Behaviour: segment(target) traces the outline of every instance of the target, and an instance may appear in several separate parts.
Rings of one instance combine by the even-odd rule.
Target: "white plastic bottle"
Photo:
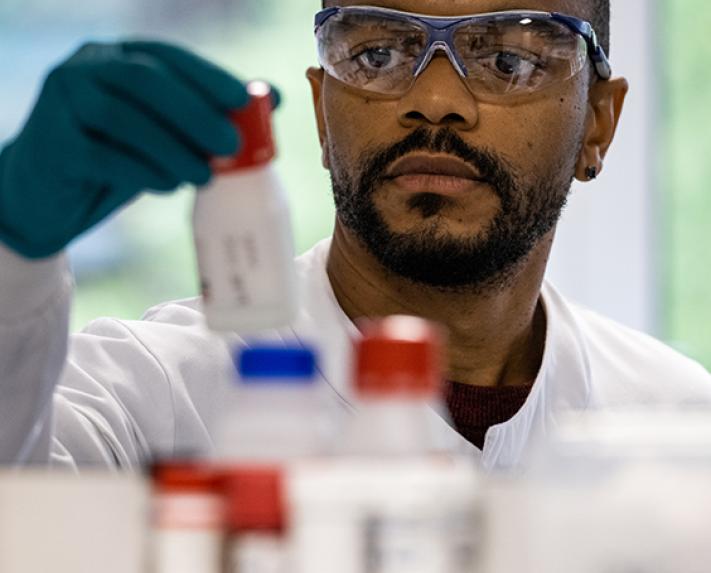
[[[148,488],[143,477],[134,472],[83,467],[80,473],[55,467],[50,470],[46,467],[21,468],[8,466],[0,468],[0,572],[5,573],[145,573],[148,527]]]
[[[182,462],[174,461],[157,464],[153,469],[153,500],[150,573],[222,573],[224,534],[224,505],[220,473],[215,467],[197,462]]]
[[[291,469],[288,484],[293,532],[295,571],[299,573],[402,573],[472,573],[477,570],[481,531],[479,520],[478,475],[472,462],[447,453],[442,447],[441,429],[433,420],[433,409],[441,400],[440,342],[437,330],[421,319],[406,317],[392,317],[361,327],[363,338],[356,346],[355,387],[361,406],[353,419],[338,457],[295,464]]]
[[[256,345],[240,350],[235,358],[238,375],[234,381],[227,413],[219,423],[215,436],[216,457],[225,477],[227,506],[227,522],[226,573],[292,573],[283,486],[283,476],[287,462],[322,453],[333,436],[333,426],[325,390],[317,375],[316,355],[312,350],[298,346]]]
[[[449,416],[443,399],[442,356],[443,335],[438,327],[419,318],[406,316],[393,316],[376,321],[361,322],[359,326],[363,336],[356,344],[354,366],[353,387],[358,403],[358,412],[346,429],[345,439],[338,450],[343,454],[374,456],[410,456],[419,457],[439,453],[448,453],[453,446],[449,439],[452,435],[448,422]]]
[[[215,160],[213,164],[216,175],[212,183],[197,193],[193,216],[194,233],[204,310],[208,327],[213,331],[249,333],[288,324],[294,318],[296,305],[293,237],[286,194],[271,162],[275,154],[270,120],[272,104],[269,85],[263,82],[250,82],[248,89],[252,99],[245,108],[231,115],[241,134],[242,147],[237,157]]]
[[[215,432],[215,456],[220,463],[235,464],[280,464],[295,458],[320,454],[329,447],[328,443],[334,436],[336,421],[332,414],[326,389],[317,375],[317,357],[312,349],[298,346],[267,344],[256,344],[250,347],[237,350],[235,365],[237,373],[227,398],[223,416],[219,419]]]
[[[289,549],[287,526],[286,505],[284,501],[283,468],[277,466],[273,467],[239,465],[226,471],[224,482],[227,530],[225,548],[225,573],[292,573]]]
[[[711,411],[698,405],[640,405],[636,407],[568,412],[558,414],[555,426],[534,448],[528,471],[514,479],[496,479],[487,495],[487,528],[486,572],[495,573],[524,570],[531,573],[553,573],[575,571],[579,573],[620,572],[691,573],[708,571],[711,558]],[[516,551],[510,551],[512,538],[517,539]]]

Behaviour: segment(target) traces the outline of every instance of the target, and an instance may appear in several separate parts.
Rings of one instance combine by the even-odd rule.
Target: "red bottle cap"
[[[215,173],[220,174],[263,165],[269,163],[274,157],[276,153],[271,121],[272,105],[271,88],[268,83],[260,81],[252,81],[247,86],[247,91],[251,97],[250,101],[244,108],[233,111],[230,115],[232,122],[239,131],[241,138],[241,144],[239,152],[234,157],[220,157],[212,159],[212,167]]]
[[[356,343],[355,372],[356,389],[361,396],[380,398],[394,396],[417,397],[431,397],[439,394],[443,386],[441,362],[442,358],[443,338],[441,330],[434,324],[420,318],[405,316],[392,316],[380,320],[363,322],[358,324],[364,337]]]
[[[285,505],[283,485],[283,473],[281,468],[277,466],[243,466],[228,469],[224,477],[224,490],[226,498],[227,520],[228,526],[234,531],[282,531],[285,525]]]
[[[186,493],[219,492],[221,485],[222,474],[216,467],[195,462],[188,462],[173,461],[169,462],[161,462],[154,465],[151,472],[154,486],[157,490],[163,492]]]

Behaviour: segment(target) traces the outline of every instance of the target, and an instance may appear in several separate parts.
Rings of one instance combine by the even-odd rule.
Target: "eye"
[[[497,52],[482,62],[490,68],[497,72],[506,76],[521,76],[526,77],[531,75],[539,66],[537,62],[533,61],[533,57],[524,57],[513,52]]]
[[[526,80],[535,76],[546,68],[546,61],[542,54],[532,43],[529,38],[527,42],[513,38],[507,38],[505,42],[501,35],[494,36],[486,33],[470,33],[459,36],[458,49],[469,68],[477,68],[494,76],[498,79],[509,81],[513,79],[517,81]]]
[[[375,47],[364,50],[354,58],[372,69],[387,69],[392,64],[395,59],[392,49],[381,47]]]
[[[404,65],[408,65],[415,60],[421,49],[423,40],[419,37],[405,36],[397,36],[379,39],[373,39],[350,49],[350,60],[366,72],[392,71]]]
[[[511,75],[518,73],[523,64],[522,60],[518,55],[508,52],[502,52],[497,54],[495,62],[495,66],[497,70],[504,74]]]
[[[511,51],[495,51],[486,56],[481,56],[477,59],[479,64],[487,68],[501,77],[508,78],[530,78],[545,67],[544,63],[538,58],[532,54],[525,55]]]

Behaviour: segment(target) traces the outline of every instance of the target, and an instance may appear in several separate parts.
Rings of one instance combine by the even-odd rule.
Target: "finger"
[[[244,84],[227,71],[190,51],[175,45],[160,42],[142,41],[135,41],[122,43],[123,50],[130,54],[148,54],[158,59],[215,105],[225,111],[242,108],[247,104],[249,98]]]
[[[136,197],[141,191],[155,188],[165,191],[176,188],[177,183],[136,158],[116,150],[113,146],[99,139],[85,136],[79,153],[91,167],[84,174],[87,179],[92,180],[91,192],[87,187],[84,195],[73,197],[70,204],[65,205],[64,221],[69,227],[81,232],[87,230]],[[76,191],[83,191],[80,186]]]
[[[93,204],[89,206],[87,216],[84,220],[87,222],[85,229],[104,219],[122,207],[133,201],[138,195],[140,191],[136,191],[135,188],[127,186],[123,188],[111,188],[107,187],[105,191],[98,195],[96,200]]]
[[[103,92],[100,87],[90,82],[85,82],[85,86],[73,95],[74,110],[81,126],[108,142],[114,142],[120,149],[129,150],[134,155],[138,156],[172,178],[182,182],[186,181],[202,186],[210,179],[211,171],[205,158],[195,153],[178,138],[149,115],[114,94]]]
[[[96,193],[86,201],[82,203],[74,203],[71,208],[73,210],[69,214],[69,218],[75,220],[75,236],[80,234],[93,227],[119,209],[133,200],[139,193],[134,190],[129,191],[123,190],[119,193],[107,186]]]
[[[94,68],[93,73],[104,88],[112,91],[123,99],[131,101],[161,121],[170,129],[198,151],[206,155],[215,155],[222,156],[235,154],[239,147],[239,137],[235,128],[224,113],[214,107],[189,85],[182,81],[158,61],[144,56],[138,56],[128,61],[112,61]]]
[[[88,175],[96,184],[107,185],[123,197],[129,198],[143,190],[172,191],[180,184],[179,180],[160,170],[150,163],[113,142],[106,141],[99,135],[89,133],[88,138],[86,156],[94,169]]]

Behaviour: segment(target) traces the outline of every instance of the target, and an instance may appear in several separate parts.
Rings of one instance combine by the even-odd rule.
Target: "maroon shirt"
[[[480,449],[483,449],[484,441],[486,433],[490,427],[508,421],[522,408],[534,384],[522,386],[484,387],[473,386],[454,382],[447,382],[445,395],[454,425],[457,430],[462,436]]]

